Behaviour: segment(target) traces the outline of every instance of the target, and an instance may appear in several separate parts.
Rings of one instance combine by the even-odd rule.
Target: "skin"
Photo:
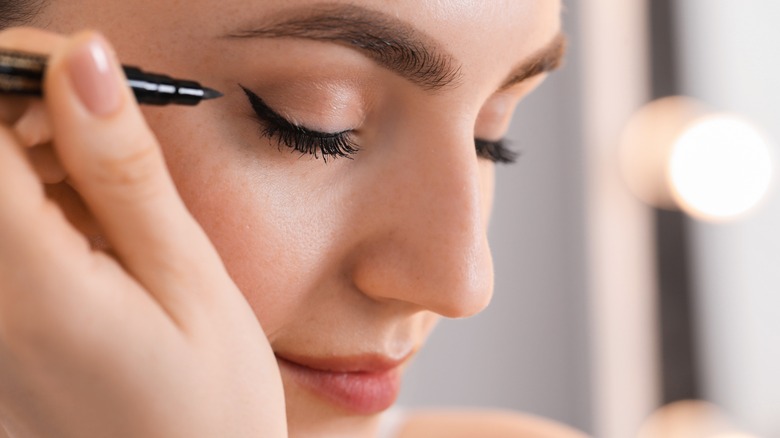
[[[492,265],[486,234],[493,196],[493,163],[475,156],[474,138],[497,139],[505,134],[514,106],[543,80],[542,74],[505,90],[498,90],[516,66],[550,42],[560,30],[560,3],[552,0],[456,1],[402,1],[362,0],[359,5],[398,17],[437,42],[461,67],[461,81],[434,94],[376,64],[359,52],[343,45],[290,38],[229,39],[223,37],[256,21],[291,8],[314,4],[311,0],[262,1],[220,0],[157,1],[53,0],[31,24],[64,36],[86,28],[99,30],[113,46],[122,62],[197,80],[226,94],[224,98],[189,108],[143,108],[152,141],[136,133],[140,122],[120,112],[104,140],[129,137],[160,144],[166,167],[186,210],[157,218],[146,198],[92,195],[89,188],[97,184],[82,156],[66,150],[68,132],[80,125],[57,126],[58,103],[5,102],[5,123],[13,127],[48,194],[98,253],[117,263],[166,309],[186,323],[196,314],[214,323],[189,325],[193,339],[213,330],[215,342],[251,332],[263,341],[234,340],[225,348],[202,342],[197,355],[235,359],[251,347],[260,351],[249,364],[263,370],[262,376],[237,376],[270,388],[267,395],[247,394],[257,412],[285,408],[289,436],[373,437],[378,416],[351,414],[299,386],[281,369],[284,398],[272,388],[279,375],[268,346],[277,354],[313,357],[376,355],[394,359],[410,357],[421,348],[440,316],[457,318],[475,315],[489,303],[493,288]],[[276,140],[263,137],[238,83],[252,90],[287,118],[325,133],[354,129],[360,150],[353,160],[338,158],[327,161],[280,148]],[[155,293],[150,266],[133,269],[133,260],[147,256],[160,246],[166,248],[164,265],[180,258],[197,260],[182,267],[159,289],[206,288],[197,311],[175,310],[186,300],[165,292]],[[484,434],[520,436],[575,436],[571,432],[541,421],[512,415],[475,414],[466,421]],[[401,433],[410,437],[469,430],[444,413],[415,415]],[[68,39],[34,34],[33,38],[0,37],[3,47],[29,46],[66,55],[90,35]],[[98,211],[114,211],[121,202],[142,205],[123,219],[88,213],[83,203]],[[133,155],[131,143],[126,154],[115,160],[119,176],[136,175],[123,169]],[[149,225],[131,236],[123,236],[132,217]],[[286,434],[277,423],[281,413],[256,425]],[[183,244],[202,231],[207,237],[200,246]],[[203,368],[233,373],[236,364],[222,364]],[[222,260],[229,279],[213,266],[215,253]],[[169,193],[159,205],[179,203]],[[142,327],[143,312],[138,312],[132,322]],[[78,141],[96,134],[73,134]],[[232,420],[243,422],[240,410]],[[215,388],[226,383],[215,379]]]

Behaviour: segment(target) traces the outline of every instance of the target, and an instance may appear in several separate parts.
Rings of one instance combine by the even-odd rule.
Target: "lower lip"
[[[287,373],[298,383],[303,387],[344,409],[355,414],[366,415],[376,414],[389,408],[396,401],[400,388],[400,372],[397,367],[382,372],[337,372],[314,369],[277,357],[282,372]]]

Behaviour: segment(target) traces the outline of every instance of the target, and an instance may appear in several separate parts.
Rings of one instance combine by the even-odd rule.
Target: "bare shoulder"
[[[399,438],[435,438],[439,437],[456,438],[510,438],[588,438],[585,434],[566,426],[538,417],[507,411],[485,410],[421,410],[410,413],[399,434]]]

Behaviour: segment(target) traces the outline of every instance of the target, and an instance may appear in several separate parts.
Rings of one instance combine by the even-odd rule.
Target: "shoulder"
[[[519,438],[588,438],[586,435],[567,426],[537,417],[508,411],[482,410],[421,410],[409,412],[398,438],[434,438],[438,437],[457,438],[502,438],[506,437]]]

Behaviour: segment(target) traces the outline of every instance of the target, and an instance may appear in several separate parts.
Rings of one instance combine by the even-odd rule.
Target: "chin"
[[[378,412],[371,414],[357,414],[347,411],[340,407],[298,388],[290,388],[285,381],[285,394],[287,409],[288,437],[293,438],[362,438],[375,436],[378,426],[380,416],[382,412]]]

